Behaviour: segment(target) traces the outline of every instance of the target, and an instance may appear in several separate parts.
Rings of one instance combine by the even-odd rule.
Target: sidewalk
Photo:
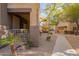
[[[71,45],[70,42],[69,42],[64,34],[53,34],[50,41],[46,41],[47,34],[45,33],[43,33],[40,38],[39,43],[39,47],[34,47],[30,49],[27,49],[23,51],[18,51],[17,54],[18,52],[18,56],[78,56],[78,54],[75,50]],[[0,55],[4,56],[8,56],[11,55],[10,50],[10,48],[8,47],[6,47],[1,50],[0,51]]]
[[[76,51],[75,51],[67,40],[67,38],[62,34],[57,34],[57,38],[56,41],[53,52],[52,56],[77,56],[78,55]]]
[[[46,37],[49,35],[46,33],[42,33],[42,34],[39,41],[39,47],[37,48],[33,48],[29,50],[23,51],[25,52],[21,52],[18,54],[22,55],[31,56],[51,56],[53,48],[55,44],[55,40],[56,42],[55,37],[53,34],[50,41],[46,41]]]
[[[54,37],[56,36],[52,36],[51,40],[50,41],[46,41],[47,34],[45,33],[43,33],[40,38],[39,43],[39,47],[32,47],[31,49],[27,49],[23,51],[19,51],[17,52],[19,56],[51,56],[53,48],[55,44],[55,40],[56,41]],[[2,48],[4,49],[0,50],[0,55],[7,55],[5,56],[10,55],[11,55],[10,50],[10,48],[9,47],[5,47],[7,48]]]

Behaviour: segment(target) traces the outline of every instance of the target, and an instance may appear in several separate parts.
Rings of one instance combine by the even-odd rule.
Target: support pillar
[[[39,21],[38,14],[38,10],[36,9],[32,9],[32,12],[30,14],[30,38],[32,39],[33,45],[33,46],[38,47],[39,46],[40,34],[39,26],[39,22],[38,19]]]
[[[8,19],[7,7],[7,4],[5,3],[0,3],[0,25],[5,26],[8,28],[9,24]]]

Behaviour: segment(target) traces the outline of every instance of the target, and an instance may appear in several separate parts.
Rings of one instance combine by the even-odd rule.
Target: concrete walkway
[[[77,56],[77,53],[71,46],[64,35],[62,34],[58,34],[56,35],[57,37],[56,42],[54,48],[52,56]]]
[[[40,37],[39,43],[39,47],[33,47],[30,49],[22,50],[22,49],[19,51],[17,51],[18,56],[50,56],[52,53],[53,47],[55,43],[55,37],[54,39],[55,36],[53,34],[50,41],[47,41],[46,38],[48,35],[47,33],[42,33],[42,35]],[[4,56],[10,56],[11,55],[10,48],[8,47],[6,47],[0,50],[0,57],[1,55]]]
[[[41,46],[34,48],[36,47],[29,49],[24,50],[26,51],[19,51],[21,52],[17,51],[17,54],[20,56],[51,56],[49,55],[56,56],[78,56],[77,52],[75,51],[67,40],[68,39],[64,36],[66,35],[60,34],[56,34],[52,35],[51,40],[50,41],[46,41],[47,34],[45,33],[43,34],[42,34],[39,41],[40,42],[39,45]],[[10,50],[10,48],[8,47],[3,48],[5,49],[0,50],[0,55],[4,56],[8,56],[11,55]],[[3,54],[3,52],[4,52],[4,53]],[[52,54],[52,52],[53,52],[53,53]]]

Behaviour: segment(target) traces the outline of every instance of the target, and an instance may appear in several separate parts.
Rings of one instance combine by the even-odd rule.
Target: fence
[[[29,39],[29,33],[27,29],[10,29],[9,32],[14,34],[14,38],[16,36],[19,37],[21,39],[20,42],[16,42],[16,39],[14,43],[15,43],[16,51],[17,49],[21,51],[21,50],[25,50],[26,49],[25,47],[26,47],[28,41],[27,40]],[[21,47],[21,48],[20,48]],[[18,48],[19,48],[19,49]]]
[[[19,36],[21,38],[22,42],[27,42],[28,38],[29,38],[29,34],[27,30],[28,29],[13,29],[9,30],[9,31],[15,35],[13,36]]]

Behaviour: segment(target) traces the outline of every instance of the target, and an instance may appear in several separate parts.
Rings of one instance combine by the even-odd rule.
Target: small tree
[[[71,5],[64,8],[64,12],[67,19],[68,18],[70,17],[72,21],[76,23],[77,25],[77,32],[79,28],[78,19],[79,21],[79,4],[71,4]]]

